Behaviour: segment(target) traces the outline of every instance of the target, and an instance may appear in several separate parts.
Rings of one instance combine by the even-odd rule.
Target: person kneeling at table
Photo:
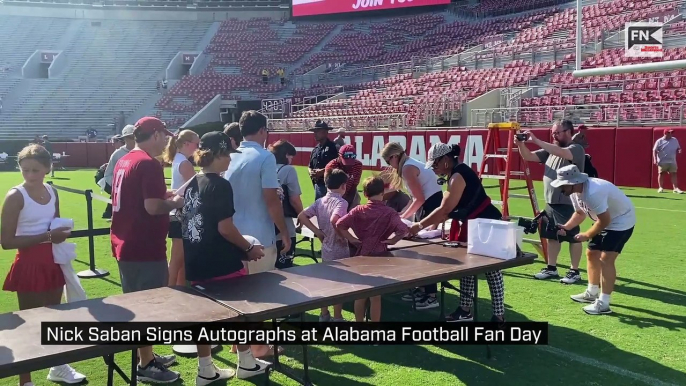
[[[564,235],[566,231],[580,225],[588,215],[595,222],[588,231],[577,234],[574,238],[580,242],[588,241],[587,250],[588,285],[586,292],[570,296],[573,301],[591,304],[583,308],[586,313],[592,315],[608,314],[612,312],[609,305],[616,278],[615,261],[632,235],[636,221],[635,209],[630,199],[618,188],[610,182],[596,178],[589,178],[587,174],[581,173],[575,165],[570,165],[558,170],[557,179],[550,184],[556,188],[560,187],[564,195],[570,196],[575,212],[567,223],[561,226],[560,234]]]
[[[201,172],[190,179],[178,194],[183,194],[184,204],[181,217],[186,277],[193,285],[227,280],[246,275],[242,261],[255,261],[261,259],[264,255],[263,247],[247,240],[236,228],[232,219],[235,212],[233,202],[233,190],[230,182],[218,175],[229,168],[230,153],[238,152],[231,147],[229,138],[222,132],[210,132],[202,136],[198,149],[194,154],[195,163],[201,168]],[[238,345],[238,368],[236,372],[229,369],[220,369],[212,362],[210,345],[197,345],[199,367],[196,386],[204,386],[218,380],[231,378],[235,375],[240,379],[248,378],[265,372],[270,363],[254,358],[249,345]]]
[[[388,252],[388,245],[394,245],[408,234],[409,230],[395,210],[385,204],[383,200],[384,192],[384,181],[378,177],[368,177],[363,184],[363,191],[368,200],[367,204],[356,207],[337,221],[337,229],[356,249],[355,256],[361,255],[366,256],[383,254]],[[371,320],[379,323],[381,314],[381,296],[370,297],[371,305]],[[363,322],[367,298],[356,300],[354,307],[356,322]],[[349,229],[353,230],[357,238],[350,233]],[[391,235],[395,236],[389,239]]]
[[[449,145],[441,143],[436,143],[428,151],[426,167],[434,170],[437,175],[447,176],[448,187],[440,206],[419,222],[412,225],[410,234],[415,235],[421,230],[432,225],[439,224],[449,217],[453,220],[450,230],[449,241],[467,242],[468,220],[479,218],[502,220],[502,214],[491,202],[477,174],[467,165],[458,161],[461,149],[458,145]],[[448,322],[460,322],[473,320],[471,309],[475,287],[475,276],[468,276],[460,279],[461,298],[460,307],[446,318]],[[493,313],[492,322],[504,322],[504,284],[502,272],[498,271],[487,272],[486,276],[492,299]]]

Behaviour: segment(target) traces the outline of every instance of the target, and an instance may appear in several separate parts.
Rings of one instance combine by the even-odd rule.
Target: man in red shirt
[[[330,161],[325,168],[325,174],[329,174],[331,170],[337,169],[341,169],[349,176],[346,185],[346,191],[342,197],[348,202],[348,212],[360,204],[360,196],[357,190],[360,181],[363,168],[362,162],[356,159],[356,151],[353,145],[349,144],[345,144],[339,150],[339,157]]]
[[[169,224],[169,211],[183,207],[183,198],[167,192],[162,164],[154,158],[163,153],[168,137],[173,135],[159,119],[152,117],[143,117],[135,124],[134,137],[137,146],[118,161],[113,173],[111,240],[113,256],[117,258],[120,274],[122,290],[127,293],[165,287],[168,282],[168,269],[166,251],[166,240]],[[138,349],[140,361],[137,374],[139,380],[154,383],[170,383],[178,379],[180,375],[165,368],[176,360],[174,356],[159,356],[153,353],[152,346]]]

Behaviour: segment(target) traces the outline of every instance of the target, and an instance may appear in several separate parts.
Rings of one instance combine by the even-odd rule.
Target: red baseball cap
[[[344,165],[349,165],[354,164],[354,162],[356,158],[356,151],[353,145],[349,144],[346,144],[341,147],[339,151],[339,154],[341,158]]]
[[[664,128],[663,134],[672,133],[674,132],[674,130],[669,128],[665,129]]]
[[[174,134],[167,130],[165,123],[155,117],[144,117],[139,119],[134,126],[134,133],[139,132],[143,132],[152,134],[155,132],[161,132],[168,136],[174,136]]]

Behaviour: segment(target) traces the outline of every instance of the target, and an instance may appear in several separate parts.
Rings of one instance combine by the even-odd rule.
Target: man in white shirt
[[[587,248],[588,287],[585,292],[571,297],[574,301],[591,304],[583,308],[586,313],[592,315],[608,314],[612,312],[609,307],[611,294],[613,290],[616,277],[615,261],[632,235],[636,221],[635,209],[631,201],[621,190],[611,183],[602,179],[590,178],[574,165],[569,165],[558,170],[557,179],[551,182],[552,186],[560,188],[563,194],[570,196],[575,212],[567,223],[561,226],[559,233],[564,235],[566,231],[579,226],[588,215],[595,224],[585,232],[578,233],[574,238],[580,242],[589,241]],[[600,287],[602,275],[602,294]]]
[[[121,138],[124,142],[124,145],[115,150],[111,155],[104,174],[105,186],[102,190],[111,195],[111,191],[113,183],[113,175],[116,164],[121,158],[132,150],[136,145],[133,132],[134,132],[134,125],[127,125],[122,130]],[[102,218],[110,220],[112,216],[112,208],[111,204],[108,204]]]
[[[674,129],[665,129],[663,137],[659,138],[655,143],[653,149],[653,162],[658,168],[658,187],[659,185],[658,193],[663,193],[663,176],[666,174],[670,174],[673,187],[673,192],[679,194],[684,193],[678,188],[677,179],[677,162],[676,160],[677,154],[681,154],[681,149],[678,140],[673,135]]]
[[[244,139],[238,148],[240,153],[231,154],[231,163],[224,176],[234,187],[233,198],[236,212],[233,217],[234,224],[243,235],[249,235],[256,238],[264,248],[264,257],[257,261],[249,261],[248,266],[248,274],[254,274],[275,269],[277,254],[275,224],[279,231],[284,250],[289,250],[291,241],[286,224],[281,201],[278,194],[279,185],[275,156],[263,147],[268,137],[267,118],[263,115],[255,111],[245,111],[239,120],[240,132]]]

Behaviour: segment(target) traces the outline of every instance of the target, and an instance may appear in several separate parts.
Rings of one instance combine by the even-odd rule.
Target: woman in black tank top
[[[435,210],[428,216],[411,227],[411,234],[417,234],[420,230],[432,225],[441,223],[447,218],[451,218],[450,241],[467,242],[467,220],[477,218],[502,219],[502,214],[491,202],[477,174],[467,165],[459,161],[460,149],[459,145],[450,145],[438,143],[432,146],[428,152],[426,167],[434,170],[437,175],[447,176],[448,187],[440,207]],[[447,321],[452,322],[469,321],[473,320],[471,309],[475,285],[475,276],[463,277],[460,281],[461,292],[472,296],[461,296],[460,306],[451,314],[446,317]],[[504,322],[504,286],[502,272],[498,270],[486,273],[487,280],[491,294],[494,314],[491,321],[498,322]]]

